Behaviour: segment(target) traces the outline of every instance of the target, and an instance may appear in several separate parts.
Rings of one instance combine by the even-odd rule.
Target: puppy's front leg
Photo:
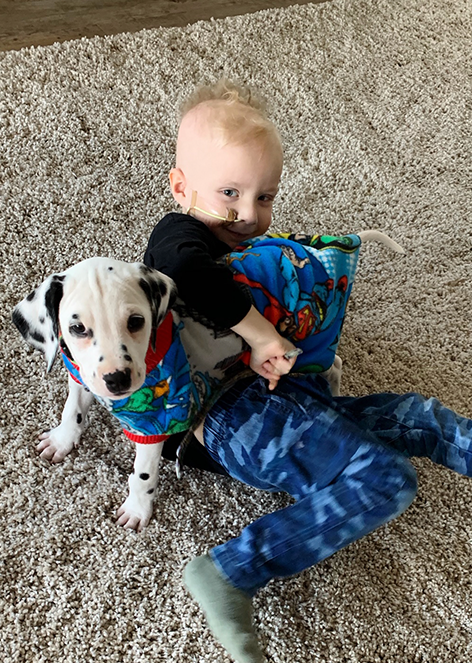
[[[63,411],[61,419],[61,424],[55,428],[44,432],[38,437],[39,442],[36,448],[41,457],[56,463],[61,462],[65,457],[74,447],[78,445],[80,438],[85,426],[86,416],[93,400],[93,395],[81,385],[74,381],[69,374],[69,393]]]
[[[149,523],[152,514],[154,497],[158,481],[158,473],[160,460],[162,452],[162,443],[146,444],[136,443],[136,454],[133,473],[129,477],[128,481],[129,487],[129,495],[117,512],[117,523],[125,528],[140,531]]]

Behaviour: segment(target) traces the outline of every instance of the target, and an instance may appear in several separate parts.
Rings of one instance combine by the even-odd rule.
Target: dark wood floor
[[[26,46],[51,44],[55,42],[87,37],[137,31],[144,28],[182,26],[204,19],[215,18],[245,14],[263,9],[301,4],[307,4],[309,0],[110,0],[0,0],[0,51],[19,49]],[[321,2],[324,0],[310,0],[314,2]]]

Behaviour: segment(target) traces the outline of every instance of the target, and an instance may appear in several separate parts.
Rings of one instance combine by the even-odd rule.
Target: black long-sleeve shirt
[[[152,232],[144,258],[145,264],[164,273],[175,281],[179,296],[188,306],[194,309],[220,327],[227,329],[237,325],[247,314],[251,306],[251,300],[238,283],[234,281],[231,270],[226,266],[215,262],[217,258],[231,251],[230,247],[215,236],[204,223],[186,214],[178,213],[170,213],[159,222]]]
[[[247,314],[251,306],[250,299],[233,279],[230,268],[215,262],[217,258],[231,251],[230,247],[213,235],[205,224],[188,215],[179,213],[170,213],[159,222],[152,232],[144,258],[145,264],[166,274],[175,281],[179,295],[184,302],[220,327],[227,329],[239,323]],[[218,474],[227,474],[223,467],[212,458],[206,449],[193,436],[183,459],[184,464]],[[163,456],[169,460],[175,461],[177,449],[185,434],[173,434],[163,445]]]

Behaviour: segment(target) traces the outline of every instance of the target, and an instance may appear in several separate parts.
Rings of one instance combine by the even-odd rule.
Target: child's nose
[[[239,206],[238,213],[238,221],[243,222],[248,226],[257,225],[258,217],[256,204],[249,202]]]

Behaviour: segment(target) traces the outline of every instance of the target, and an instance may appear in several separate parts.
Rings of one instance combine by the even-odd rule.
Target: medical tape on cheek
[[[193,210],[201,212],[201,213],[224,222],[227,224],[240,222],[243,219],[238,219],[237,216],[238,215],[237,211],[232,208],[226,208],[226,216],[220,215],[213,211],[208,211],[202,208],[196,206],[197,198],[197,191],[193,189],[192,194],[191,205],[187,209],[186,213],[189,214]]]

